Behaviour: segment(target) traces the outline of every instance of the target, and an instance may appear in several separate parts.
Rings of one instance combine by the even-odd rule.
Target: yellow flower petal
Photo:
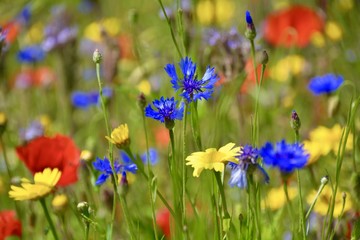
[[[287,201],[283,186],[279,186],[281,187],[271,189],[266,196],[266,200],[265,201],[263,200],[261,204],[262,206],[262,208],[269,208],[272,210],[276,210],[282,207],[286,204]],[[294,199],[296,197],[297,193],[297,188],[295,187],[288,187],[288,192],[290,200]]]
[[[57,168],[53,169],[47,168],[41,172],[34,174],[34,183],[32,183],[26,178],[21,179],[21,187],[19,187],[12,185],[8,195],[16,200],[31,200],[40,198],[45,196],[52,191],[55,186],[61,177],[61,172]]]
[[[332,40],[334,41],[338,41],[341,40],[342,36],[342,30],[338,24],[332,21],[330,21],[326,23],[325,30],[326,35]]]
[[[229,161],[237,162],[235,157],[239,155],[240,151],[240,147],[235,147],[234,149],[235,143],[230,143],[218,149],[218,151],[214,148],[210,148],[205,150],[205,152],[195,152],[186,158],[187,163],[185,164],[194,167],[193,176],[198,178],[203,170],[204,169],[213,169],[219,172],[223,172],[225,167],[225,163]]]

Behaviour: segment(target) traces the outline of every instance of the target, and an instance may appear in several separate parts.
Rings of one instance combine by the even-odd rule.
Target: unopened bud
[[[102,56],[98,49],[96,49],[93,54],[93,59],[94,63],[98,64],[99,63],[102,61]]]
[[[84,219],[84,221],[88,221],[90,217],[91,213],[92,215],[92,210],[88,203],[86,202],[80,202],[79,204],[78,202],[77,209],[81,215]]]
[[[141,109],[144,110],[147,104],[147,101],[144,93],[142,91],[138,97],[138,104]]]
[[[301,126],[301,122],[299,117],[296,111],[294,110],[293,110],[291,115],[291,119],[290,121],[291,129],[292,127],[295,131],[299,131],[299,130]]]
[[[269,58],[266,50],[263,50],[263,51],[260,58],[260,62],[262,65],[266,65],[268,62]]]
[[[255,26],[252,19],[251,15],[249,11],[246,11],[246,16],[247,28],[245,32],[245,35],[247,39],[251,40],[251,41],[255,39],[256,35],[256,31]]]

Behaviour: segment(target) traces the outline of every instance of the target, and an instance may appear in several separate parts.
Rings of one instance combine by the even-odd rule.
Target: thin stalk
[[[158,0],[159,3],[161,7],[161,9],[165,17],[167,23],[170,30],[171,35],[172,39],[173,42],[178,53],[180,58],[183,58],[180,49],[176,40],[174,32],[172,27],[171,24],[169,17],[168,17],[162,2],[162,0]]]
[[[258,213],[257,202],[257,188],[255,184],[254,183],[253,176],[249,176],[248,178],[249,186],[249,192],[252,191],[252,192],[253,199],[250,200],[250,207],[252,214],[254,217],[254,219],[256,227],[256,235],[257,233],[256,239],[261,239],[261,229],[260,218]],[[255,205],[251,207],[251,203]]]
[[[360,97],[358,98],[357,98],[355,102],[351,102],[351,106],[349,112],[347,123],[342,135],[339,146],[337,157],[335,180],[335,184],[332,197],[331,200],[330,207],[330,211],[328,216],[329,218],[326,236],[327,240],[330,236],[331,232],[331,227],[333,219],[333,212],[334,212],[336,196],[338,188],[340,176],[340,173],[342,165],[344,154],[347,142],[348,137],[351,129],[351,127],[355,119],[357,109],[360,103]]]
[[[310,206],[310,207],[305,216],[305,221],[307,221],[316,203],[318,198],[326,185],[327,184],[324,184],[322,183],[319,188],[317,193],[313,201]]]
[[[191,127],[193,134],[194,139],[198,150],[200,150],[202,149],[202,145],[200,129],[198,121],[198,117],[197,102],[193,102],[193,110],[191,113]]]
[[[187,113],[188,105],[186,102],[184,110],[184,114],[183,129],[182,128],[183,134],[183,155],[182,174],[181,178],[182,180],[182,214],[183,226],[187,225],[186,224],[186,175],[187,177],[186,170],[186,131],[187,117]]]
[[[147,183],[148,181],[148,186],[149,190],[151,207],[152,214],[152,218],[154,235],[155,239],[158,239],[157,228],[156,223],[156,219],[154,201],[156,200],[153,200],[152,183],[152,177],[149,177]],[[149,155],[149,151],[148,136],[147,132],[145,116],[144,115],[143,110],[141,111],[142,115],[143,125],[145,135],[146,149],[146,156],[148,172],[148,175],[151,176],[151,169]]]
[[[259,104],[259,100],[261,87],[264,75],[265,70],[266,68],[266,64],[262,64],[260,79],[260,82],[258,83],[256,78],[256,81],[258,84],[256,99],[255,107],[254,120],[255,121],[254,128],[254,140],[253,138],[254,143],[253,143],[255,147],[258,146],[259,142]],[[257,72],[256,70],[255,68],[255,72]],[[256,68],[255,65],[253,66]],[[255,64],[255,62],[253,63]]]
[[[88,240],[89,238],[90,224],[89,222],[86,222],[85,229],[85,240]]]
[[[346,197],[344,197],[343,200],[342,207],[339,217],[338,221],[337,221],[335,226],[332,232],[330,239],[334,239],[334,237],[335,233],[338,228],[344,213],[344,210],[346,202]]]
[[[44,211],[45,216],[49,224],[50,228],[51,231],[53,235],[55,240],[58,240],[59,239],[54,225],[52,220],[50,216],[46,205],[45,200],[44,198],[40,198],[39,200]]]
[[[110,129],[107,111],[103,95],[102,83],[100,75],[100,64],[98,61],[96,64],[96,73],[98,84],[99,90],[99,94],[104,118],[107,135],[108,136],[110,136]],[[109,142],[109,158],[111,163],[113,183],[114,195],[118,194],[117,193],[117,175],[114,168],[113,149],[113,144]],[[113,224],[115,220],[115,210],[114,210],[116,203],[116,196],[114,196],[113,203],[113,207],[111,219],[110,234],[108,235],[112,236],[113,228]]]
[[[294,216],[293,218],[293,209],[292,205],[288,192],[288,186],[286,182],[287,181],[285,181],[283,186],[285,195],[288,203],[290,216],[293,223]]]
[[[224,188],[221,177],[219,172],[214,171],[215,176],[218,187],[218,189],[220,193],[222,210],[223,214],[220,214],[221,218],[221,222],[220,226],[222,227],[223,233],[225,224],[224,220],[229,221],[231,221],[229,212],[228,212],[227,208],[226,197],[225,193]],[[230,227],[230,223],[231,222],[227,223]],[[225,234],[226,236],[226,233]]]

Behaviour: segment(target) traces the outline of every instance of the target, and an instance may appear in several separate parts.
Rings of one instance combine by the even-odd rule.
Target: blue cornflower
[[[105,157],[103,160],[97,157],[95,162],[94,160],[93,165],[96,170],[102,172],[95,183],[96,185],[100,185],[104,183],[112,174],[112,170],[110,160]],[[136,173],[137,169],[137,165],[133,163],[128,155],[124,152],[120,152],[123,162],[123,164],[120,164],[119,161],[115,161],[114,164],[114,170],[116,174],[117,174],[121,173],[122,175],[127,172]]]
[[[247,186],[247,174],[250,173],[252,174],[254,171],[259,170],[263,176],[266,183],[270,182],[269,181],[269,177],[264,169],[258,164],[257,160],[259,156],[259,152],[257,148],[254,148],[250,145],[245,145],[242,150],[242,152],[238,157],[239,163],[237,164],[233,163],[229,163],[229,164],[232,169],[231,176],[230,175],[229,185],[232,187],[236,185],[237,187],[242,188],[246,188]]]
[[[175,119],[182,120],[183,116],[184,108],[184,103],[182,102],[179,107],[179,108],[176,107],[178,103],[179,102],[174,100],[174,97],[170,98],[167,98],[161,97],[160,100],[154,100],[153,103],[157,110],[154,110],[150,103],[145,109],[145,116],[148,117],[152,118],[161,122],[165,124],[167,128],[172,129],[174,125],[174,121]]]
[[[100,96],[98,91],[84,92],[80,91],[76,91],[72,93],[71,97],[71,101],[74,106],[82,109],[86,109],[93,105],[98,105],[100,102]],[[112,89],[108,87],[104,87],[103,90],[103,94],[104,98],[110,98],[112,95]]]
[[[171,78],[171,82],[173,87],[176,91],[180,89],[182,93],[180,95],[185,98],[187,102],[197,101],[198,99],[202,99],[208,100],[213,92],[214,85],[217,81],[218,77],[213,68],[207,67],[206,71],[202,79],[198,80],[196,74],[196,64],[192,62],[191,58],[186,57],[181,60],[179,64],[181,71],[183,75],[183,79],[178,78],[174,64],[167,64],[164,69]]]
[[[31,45],[33,46],[28,46],[20,50],[17,55],[18,61],[22,62],[23,63],[33,63],[41,61],[45,58],[45,53],[43,49],[40,46],[36,45]]]
[[[251,16],[250,11],[246,11],[246,20],[247,24],[253,24],[253,21]]]
[[[290,173],[296,169],[304,167],[307,162],[309,158],[309,154],[305,151],[302,144],[296,143],[292,144],[288,144],[284,140],[277,142],[274,146],[268,141],[260,150],[260,154],[263,159],[263,162],[267,165],[279,168],[281,172]]]
[[[311,79],[309,84],[308,87],[309,89],[314,95],[329,94],[335,91],[343,84],[344,80],[342,76],[333,74],[329,73],[331,74],[326,74],[322,76],[318,76]]]
[[[153,148],[149,148],[149,160],[151,165],[153,165],[157,164],[158,160],[158,154],[157,150]],[[147,152],[146,152],[141,155],[141,158],[144,164],[147,164]]]

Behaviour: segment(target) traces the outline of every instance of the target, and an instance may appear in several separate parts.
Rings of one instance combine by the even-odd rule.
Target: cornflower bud
[[[247,28],[245,32],[245,35],[247,39],[251,40],[251,41],[255,39],[256,35],[256,31],[255,26],[252,19],[251,15],[249,11],[246,11],[246,16]]]
[[[93,59],[94,63],[98,64],[99,63],[102,61],[102,56],[98,49],[96,49],[93,54]]]
[[[291,119],[290,123],[291,127],[292,128],[296,131],[300,131],[299,130],[301,126],[301,122],[299,117],[295,110],[293,110],[291,115]]]

